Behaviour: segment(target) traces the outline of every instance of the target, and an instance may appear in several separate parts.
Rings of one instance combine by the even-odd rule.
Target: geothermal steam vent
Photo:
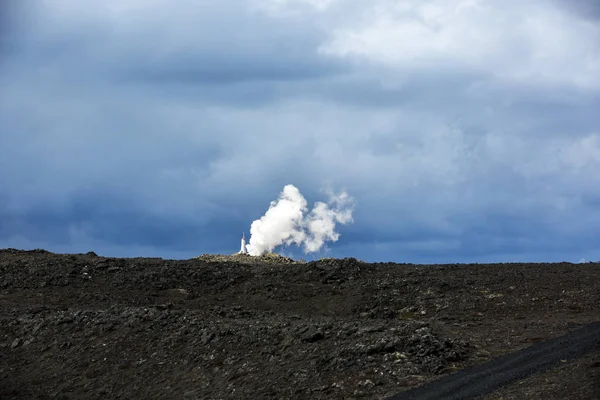
[[[267,252],[272,252],[277,246],[294,244],[303,248],[305,253],[317,252],[329,241],[336,242],[341,235],[335,230],[337,224],[347,224],[353,222],[352,214],[355,201],[345,192],[336,195],[331,193],[327,202],[316,202],[313,208],[309,211],[307,207],[307,201],[296,187],[292,185],[286,185],[276,201],[271,202],[269,209],[262,217],[251,224],[249,242],[246,246],[245,236],[242,235],[240,254],[249,254],[253,256],[259,256]]]

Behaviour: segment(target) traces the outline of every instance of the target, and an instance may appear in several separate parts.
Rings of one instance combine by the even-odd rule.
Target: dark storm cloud
[[[132,199],[119,198],[109,195],[104,197],[99,193],[90,193],[89,197],[72,198],[60,208],[40,206],[17,214],[4,212],[0,216],[2,223],[0,227],[0,243],[10,242],[11,238],[26,234],[28,240],[35,243],[44,243],[48,246],[67,246],[81,239],[88,242],[90,246],[101,243],[115,243],[123,247],[152,247],[167,252],[188,250],[200,245],[204,248],[216,251],[227,248],[232,242],[236,243],[241,232],[235,232],[236,225],[244,224],[246,220],[227,215],[214,207],[211,214],[201,219],[190,216],[156,215],[140,209]]]
[[[596,0],[579,0],[575,1],[563,0],[551,0],[553,1],[564,9],[577,15],[584,18],[592,20],[600,20],[600,3]]]
[[[261,65],[262,61],[258,63],[250,59],[231,59],[221,60],[208,58],[191,61],[181,61],[179,66],[169,65],[152,65],[141,66],[128,72],[127,77],[132,80],[143,80],[157,84],[208,85],[231,84],[250,81],[301,81],[325,77],[339,72],[339,70],[331,67],[317,65],[302,65],[301,60],[295,61],[288,60],[280,65],[273,63],[266,65]]]
[[[285,184],[292,183],[312,202],[325,198],[322,188],[345,189],[357,199],[354,224],[340,228],[341,240],[316,255],[421,262],[593,259],[599,219],[600,133],[596,110],[600,107],[594,42],[589,34],[596,32],[588,17],[596,13],[593,3],[516,2],[486,3],[480,8],[450,7],[446,1],[406,2],[407,15],[385,0],[376,3],[342,0],[326,5],[301,0],[284,2],[108,1],[96,4],[66,0],[58,2],[23,2],[11,9],[12,26],[2,32],[3,58],[0,69],[0,247],[44,247],[56,251],[96,251],[105,255],[191,257],[203,252],[237,252],[240,233],[263,214]],[[502,19],[512,21],[511,34],[498,34]],[[283,249],[283,253],[303,257],[301,249]],[[421,19],[439,28],[431,30],[420,27]]]

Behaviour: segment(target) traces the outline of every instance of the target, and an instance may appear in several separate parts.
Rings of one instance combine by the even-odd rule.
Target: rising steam
[[[306,253],[316,252],[321,249],[327,241],[338,241],[340,234],[335,231],[336,223],[345,224],[353,222],[352,216],[353,200],[347,193],[343,192],[338,195],[331,195],[328,203],[317,202],[312,210],[308,213],[307,201],[294,185],[286,185],[277,200],[272,202],[265,215],[252,223],[250,231],[251,235],[247,249],[250,255],[258,256],[270,251],[283,244],[288,245],[295,244],[299,246],[303,246]]]

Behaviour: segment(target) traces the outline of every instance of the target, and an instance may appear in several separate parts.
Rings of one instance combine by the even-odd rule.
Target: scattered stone
[[[13,349],[17,348],[20,344],[20,342],[21,342],[19,338],[17,338],[12,342],[11,347],[11,349]]]
[[[202,335],[201,342],[204,346],[205,345],[209,344],[214,339],[216,335],[212,332],[206,332]]]
[[[302,338],[303,343],[304,342],[313,343],[318,341],[324,338],[324,335],[322,331],[318,330],[315,331],[311,332],[307,335]]]
[[[58,320],[56,324],[59,325],[70,323],[72,323],[74,322],[74,318],[71,316],[66,316]]]
[[[176,289],[168,289],[164,291],[164,294],[168,296],[179,297],[185,297],[189,296],[189,292],[186,289],[182,288],[178,288]]]

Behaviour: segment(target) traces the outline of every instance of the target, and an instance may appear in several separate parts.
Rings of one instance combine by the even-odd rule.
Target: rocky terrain
[[[248,253],[242,254],[238,253],[231,255],[208,254],[204,254],[196,258],[206,262],[233,262],[243,264],[261,265],[268,264],[296,264],[305,263],[305,261],[297,261],[293,259],[276,254],[277,253],[269,252],[257,257],[246,254]]]
[[[0,250],[0,399],[82,399],[111,398],[134,399],[382,399],[456,371],[560,335],[600,318],[600,263],[453,265],[367,264],[354,259],[329,259],[313,262],[299,262],[272,254],[264,257],[206,255],[183,261],[143,258],[120,259],[100,257],[95,254],[61,255],[42,251]],[[504,387],[484,399],[600,399],[600,350],[551,370]]]

